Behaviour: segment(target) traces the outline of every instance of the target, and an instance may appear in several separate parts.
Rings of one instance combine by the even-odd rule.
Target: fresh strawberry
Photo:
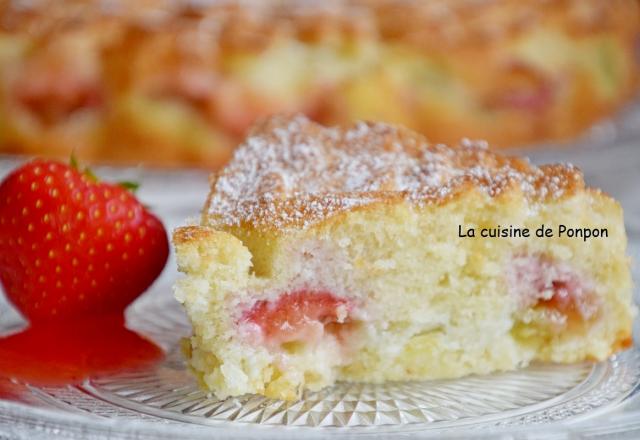
[[[327,326],[331,327],[336,324],[346,323],[348,319],[348,312],[351,307],[349,302],[345,299],[337,297],[327,292],[298,291],[293,293],[284,294],[274,301],[259,301],[243,315],[243,321],[255,324],[261,329],[262,336],[270,343],[279,344],[294,341],[315,342],[321,337]]]
[[[13,171],[0,185],[0,279],[8,297],[23,314],[32,321],[121,311],[150,285],[164,268],[168,254],[168,244],[166,232],[161,222],[141,205],[130,191],[120,185],[98,182],[92,175],[78,171],[76,167],[50,161],[34,160]]]

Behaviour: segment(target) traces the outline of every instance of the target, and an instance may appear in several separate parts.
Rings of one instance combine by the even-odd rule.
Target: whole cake
[[[67,156],[74,147],[83,159],[144,162],[166,165],[192,164],[215,167],[225,162],[255,117],[280,112],[303,112],[318,122],[344,125],[360,119],[392,121],[424,133],[431,142],[458,143],[460,134],[486,139],[495,147],[571,137],[632,99],[638,82],[637,42],[640,34],[640,8],[637,0],[368,0],[324,1],[276,0],[265,1],[109,0],[32,1],[0,0],[0,151]]]
[[[274,117],[256,125],[227,166],[211,177],[211,192],[198,225],[177,228],[173,237],[179,268],[186,276],[177,282],[175,296],[184,306],[193,325],[193,335],[184,343],[190,366],[203,385],[220,397],[253,393],[284,399],[296,399],[304,389],[316,390],[340,380],[380,382],[391,380],[445,378],[519,368],[533,361],[572,362],[603,359],[630,344],[634,312],[622,209],[617,202],[599,191],[585,187],[581,171],[569,165],[534,166],[524,160],[487,151],[486,144],[466,141],[456,147],[428,143],[422,136],[403,128],[380,123],[359,123],[347,128],[327,128],[301,117]]]

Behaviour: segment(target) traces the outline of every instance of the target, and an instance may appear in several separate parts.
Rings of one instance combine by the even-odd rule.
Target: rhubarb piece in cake
[[[178,228],[173,238],[180,270],[186,275],[176,284],[175,295],[184,306],[194,327],[186,348],[190,366],[205,387],[220,397],[256,393],[276,398],[296,399],[304,389],[317,390],[340,380],[378,382],[456,377],[519,368],[533,361],[572,362],[603,359],[630,344],[632,316],[631,283],[621,205],[598,190],[585,187],[581,172],[571,165],[532,166],[528,161],[492,153],[481,143],[464,142],[456,147],[428,143],[422,136],[402,128],[379,123],[360,123],[348,128],[327,128],[300,117],[276,117],[257,124],[228,165],[211,178],[211,191],[199,225]],[[482,230],[500,225],[530,229],[530,237],[460,237],[459,228]],[[606,228],[609,236],[586,240],[557,235],[559,224],[575,228]],[[542,225],[555,231],[552,237],[537,238],[534,231]]]

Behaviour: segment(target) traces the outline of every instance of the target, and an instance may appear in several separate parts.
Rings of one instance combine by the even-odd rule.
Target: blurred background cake
[[[401,124],[424,133],[431,142],[457,143],[461,137],[482,138],[497,148],[568,139],[617,110],[634,96],[638,80],[638,44],[640,33],[640,5],[637,0],[451,0],[242,1],[112,0],[32,1],[0,0],[0,152],[67,156],[73,148],[84,160],[212,167],[223,165],[249,125],[259,116],[300,111],[323,124],[347,124],[358,119],[381,120]]]

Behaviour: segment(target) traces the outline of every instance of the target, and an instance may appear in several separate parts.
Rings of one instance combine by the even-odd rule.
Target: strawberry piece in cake
[[[287,343],[299,341],[311,344],[317,343],[323,336],[325,332],[333,333],[332,329],[337,329],[340,325],[348,323],[348,301],[325,292],[315,293],[301,291],[282,295],[275,301],[258,301],[243,315],[241,324],[257,326],[260,340],[273,345],[280,346]]]

